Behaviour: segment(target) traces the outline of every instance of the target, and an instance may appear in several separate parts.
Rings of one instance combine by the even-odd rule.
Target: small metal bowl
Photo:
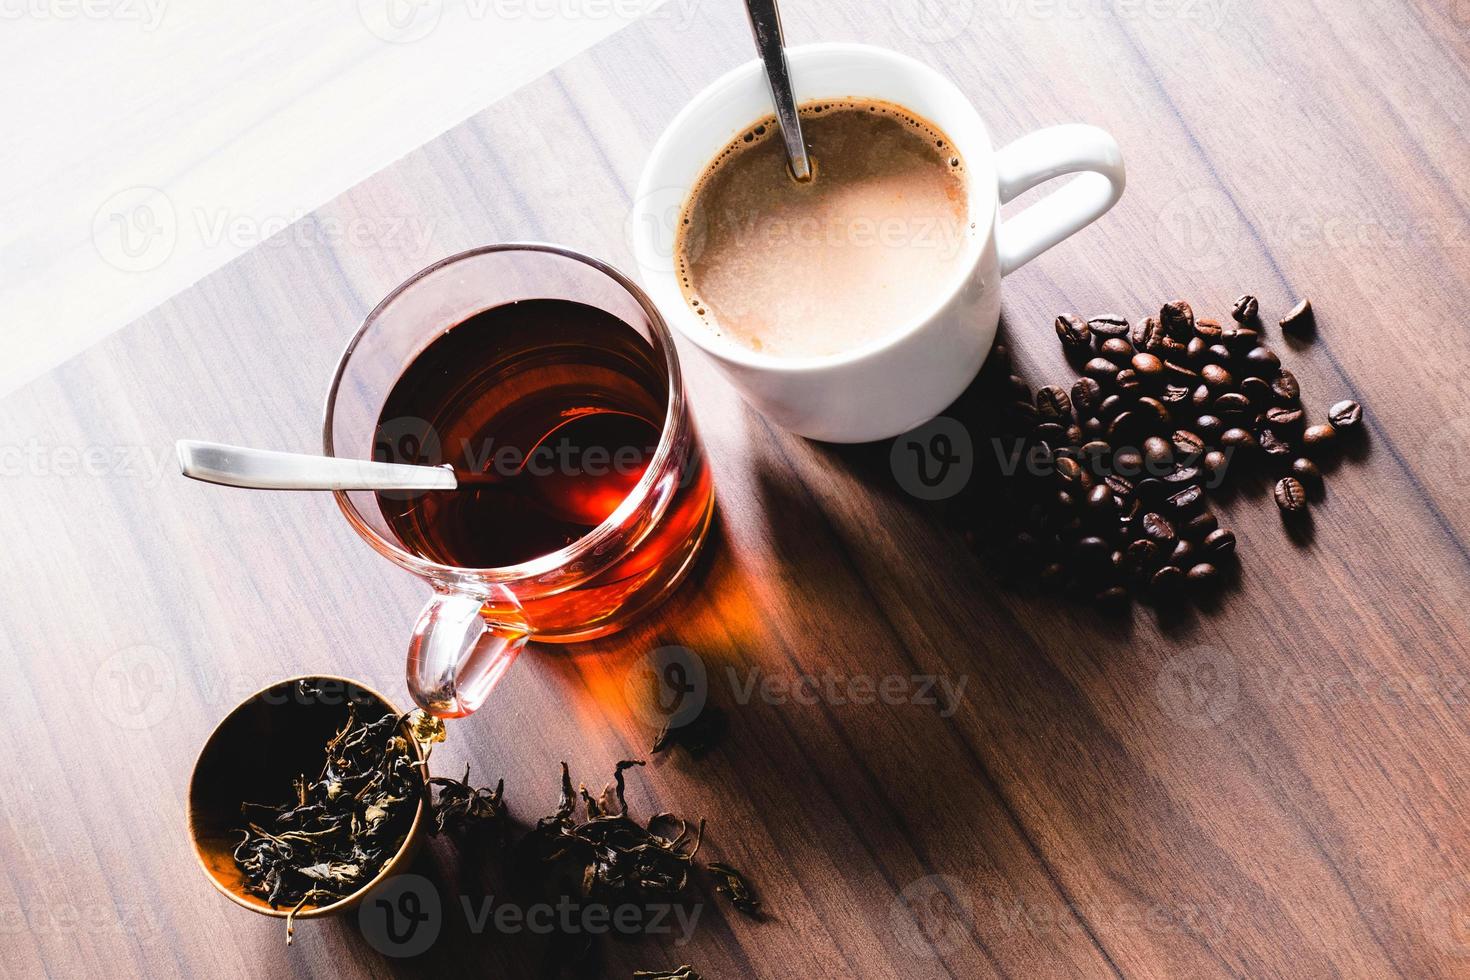
[[[281,681],[254,694],[222,720],[202,748],[191,777],[188,802],[188,827],[198,862],[216,889],[236,904],[262,914],[284,918],[292,911],[285,907],[276,908],[246,890],[246,880],[232,857],[240,840],[241,802],[278,800],[289,791],[294,777],[320,769],[323,748],[347,721],[349,697],[359,692],[395,715],[401,711],[377,691],[357,682],[329,675],[308,675]],[[408,867],[427,834],[427,804],[421,799],[401,848],[368,883],[347,897],[323,906],[305,905],[295,915],[296,919],[324,917],[353,909],[378,883]],[[296,685],[304,679],[322,688],[322,698],[299,698]],[[409,738],[410,750],[421,763],[424,758],[420,744]]]

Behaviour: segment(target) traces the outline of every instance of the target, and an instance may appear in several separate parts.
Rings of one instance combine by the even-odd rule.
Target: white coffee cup
[[[823,43],[787,48],[797,101],[854,97],[894,102],[939,125],[964,158],[969,181],[970,227],[962,244],[963,257],[950,290],[873,342],[827,357],[785,357],[754,351],[713,331],[686,305],[674,260],[674,243],[683,203],[715,155],[753,122],[771,114],[771,100],[759,60],[732,70],[699,93],[669,124],[646,162],[633,207],[630,232],[643,283],[672,326],[711,357],[752,406],[783,428],[814,439],[850,443],[893,437],[933,418],[960,395],[976,375],[993,342],[1000,314],[1000,279],[1101,216],[1121,197],[1126,179],[1120,149],[1108,132],[1086,125],[1061,125],[1037,131],[995,151],[975,106],[952,82],[922,63],[889,50],[851,43]],[[1001,222],[999,206],[1044,181],[1074,172],[1081,175],[1017,215]]]

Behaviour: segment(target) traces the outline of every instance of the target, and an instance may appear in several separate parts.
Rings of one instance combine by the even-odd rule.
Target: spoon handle
[[[213,484],[258,489],[303,490],[451,490],[457,487],[456,474],[446,468],[289,453],[191,440],[179,440],[175,446],[183,476]]]
[[[812,177],[811,166],[802,134],[787,60],[784,49],[784,39],[776,0],[746,0],[746,7],[759,55],[763,63],[792,172],[797,180],[804,181]]]

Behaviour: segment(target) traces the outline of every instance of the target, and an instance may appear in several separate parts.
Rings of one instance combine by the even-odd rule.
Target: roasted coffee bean
[[[1161,567],[1154,572],[1150,578],[1149,583],[1151,589],[1160,596],[1171,597],[1180,592],[1186,579],[1185,573],[1178,565],[1169,564]]]
[[[1105,564],[1109,558],[1111,549],[1106,540],[1100,536],[1088,535],[1078,539],[1074,546],[1073,552],[1078,564],[1085,568],[1095,569]]]
[[[1136,405],[1137,410],[1151,423],[1163,425],[1170,422],[1172,417],[1168,408],[1159,399],[1146,395],[1138,399]]]
[[[1080,448],[1084,463],[1106,459],[1111,453],[1111,447],[1109,443],[1099,439],[1084,443]],[[1085,467],[1084,473],[1087,471]]]
[[[1137,481],[1135,485],[1135,494],[1139,500],[1149,504],[1156,504],[1173,492],[1169,484],[1157,477],[1147,476]]]
[[[1255,436],[1247,430],[1239,427],[1235,427],[1224,430],[1220,436],[1220,445],[1230,449],[1250,451],[1258,448],[1258,442]]]
[[[1197,364],[1203,361],[1208,347],[1207,343],[1197,335],[1189,341],[1186,345],[1184,353],[1187,360],[1193,364]]]
[[[1217,477],[1224,472],[1228,463],[1228,455],[1220,450],[1212,450],[1204,454],[1202,461],[1203,469],[1213,477]]]
[[[1271,377],[1280,369],[1280,362],[1278,356],[1269,348],[1262,346],[1257,346],[1248,350],[1243,357],[1246,373],[1259,377]]]
[[[1129,410],[1123,410],[1109,423],[1108,432],[1109,439],[1116,440],[1126,438],[1137,433],[1144,423],[1144,416]]]
[[[1169,442],[1160,436],[1150,436],[1144,440],[1143,447],[1144,457],[1149,466],[1150,472],[1161,471],[1172,464],[1173,458],[1172,448]]]
[[[1190,401],[1191,406],[1198,410],[1203,410],[1209,405],[1213,395],[1208,386],[1203,383],[1194,388],[1191,394]]]
[[[1097,439],[1104,434],[1106,428],[1102,420],[1095,416],[1091,416],[1082,423],[1082,429],[1085,440]]]
[[[1127,367],[1120,370],[1115,377],[1114,383],[1119,392],[1125,395],[1134,394],[1142,388],[1142,381],[1131,367]]]
[[[1114,455],[1113,459],[1114,469],[1119,473],[1125,476],[1135,476],[1143,471],[1143,456],[1139,451],[1132,449],[1120,449]]]
[[[1306,427],[1302,434],[1302,443],[1304,451],[1308,456],[1315,456],[1319,457],[1332,448],[1336,441],[1337,432],[1331,424],[1320,423]]]
[[[1092,412],[1101,400],[1102,396],[1102,387],[1094,378],[1084,377],[1078,379],[1073,385],[1071,391],[1071,399],[1074,409],[1079,417],[1084,417]]]
[[[1278,374],[1271,382],[1271,387],[1277,398],[1287,403],[1293,403],[1299,400],[1300,394],[1299,384],[1294,374],[1288,369],[1282,368]]]
[[[1104,483],[1099,483],[1091,488],[1085,499],[1086,508],[1095,519],[1113,515],[1115,511],[1113,500],[1113,491]]]
[[[1206,445],[1203,439],[1194,432],[1184,429],[1175,429],[1170,438],[1174,451],[1183,458],[1194,459],[1206,450]]]
[[[1164,369],[1163,361],[1155,355],[1150,353],[1137,353],[1131,359],[1131,366],[1134,372],[1141,378],[1149,380],[1156,379],[1162,376]]]
[[[1084,434],[1082,428],[1078,425],[1074,423],[1067,426],[1067,439],[1069,447],[1074,447],[1081,444],[1084,438]]]
[[[1222,341],[1231,352],[1233,356],[1237,356],[1258,345],[1259,341],[1259,332],[1253,329],[1239,326],[1227,326],[1222,329]]]
[[[1307,506],[1307,497],[1304,487],[1295,477],[1288,476],[1279,480],[1274,487],[1274,498],[1280,510],[1285,514],[1294,514],[1303,511]]]
[[[1063,563],[1054,562],[1044,566],[1039,574],[1039,585],[1048,592],[1055,592],[1061,590],[1069,577],[1068,569]]]
[[[1177,384],[1166,384],[1162,391],[1160,397],[1164,403],[1172,405],[1182,404],[1189,399],[1191,390],[1188,386]]]
[[[1214,363],[1227,364],[1232,360],[1232,355],[1228,347],[1221,343],[1213,343],[1207,349],[1205,355],[1206,359]]]
[[[1186,513],[1201,505],[1204,499],[1204,490],[1199,484],[1193,484],[1167,498],[1170,505],[1177,511],[1181,513]]]
[[[1294,431],[1300,427],[1304,418],[1304,413],[1300,408],[1289,406],[1277,406],[1266,410],[1265,417],[1266,423],[1278,432],[1287,433]]]
[[[1205,441],[1215,441],[1224,430],[1225,426],[1222,420],[1217,416],[1210,414],[1202,414],[1197,417],[1194,424],[1194,428]]]
[[[1260,429],[1258,439],[1262,452],[1269,457],[1281,459],[1291,457],[1294,453],[1292,446],[1272,429],[1268,427]]]
[[[1200,371],[1200,376],[1204,383],[1213,390],[1218,391],[1230,389],[1234,383],[1234,379],[1230,372],[1223,366],[1211,363],[1203,366]]]
[[[1108,359],[1101,357],[1095,357],[1086,362],[1083,370],[1087,376],[1104,383],[1111,383],[1118,372],[1118,366]]]
[[[1203,591],[1207,591],[1215,587],[1218,581],[1219,575],[1217,567],[1209,562],[1200,562],[1189,569],[1186,575],[1186,582],[1190,587]]]
[[[1243,378],[1239,386],[1240,393],[1245,395],[1254,407],[1263,407],[1269,405],[1273,400],[1274,396],[1271,386],[1265,379],[1255,376]]]
[[[1013,419],[1027,427],[1033,426],[1038,421],[1038,415],[1035,407],[1029,399],[1025,401],[1018,401],[1011,404],[1008,409]]]
[[[1217,558],[1234,553],[1236,545],[1236,538],[1232,531],[1222,529],[1215,529],[1204,536],[1201,541],[1201,547],[1204,552]]]
[[[1070,419],[1072,412],[1072,405],[1071,400],[1066,391],[1057,385],[1048,385],[1038,389],[1036,396],[1036,407],[1040,417],[1055,421],[1064,421]]]
[[[1108,475],[1105,479],[1105,484],[1114,495],[1125,500],[1131,499],[1134,493],[1134,483],[1123,476],[1115,473]]]
[[[1198,560],[1195,554],[1196,550],[1194,544],[1185,539],[1178,539],[1175,544],[1174,548],[1168,560],[1170,564],[1186,569],[1192,566]]]
[[[1117,615],[1126,611],[1131,603],[1131,598],[1127,589],[1122,586],[1112,586],[1098,592],[1094,598],[1100,610],[1106,614]]]
[[[1184,343],[1194,335],[1196,323],[1192,308],[1186,301],[1178,300],[1164,305],[1161,310],[1159,319],[1169,337]]]
[[[1130,329],[1129,338],[1136,349],[1140,351],[1152,352],[1160,346],[1166,335],[1165,331],[1157,319],[1150,316],[1133,324]]]
[[[1070,351],[1081,351],[1089,349],[1091,344],[1091,332],[1089,326],[1079,318],[1074,316],[1060,315],[1055,320],[1054,324],[1056,333],[1064,348]]]
[[[1126,317],[1115,314],[1106,314],[1088,319],[1087,324],[1094,335],[1105,339],[1115,337],[1127,337],[1129,330],[1129,322]]]
[[[1303,299],[1286,314],[1279,322],[1280,327],[1285,331],[1303,335],[1311,332],[1314,328],[1314,316],[1309,299]]]
[[[1134,353],[1133,348],[1127,340],[1117,337],[1108,339],[1099,344],[1098,352],[1102,357],[1119,366],[1126,365],[1131,359]]]
[[[1016,375],[1010,375],[1008,379],[1012,400],[1030,402],[1032,399],[1032,392],[1031,387],[1028,382]]]
[[[1162,546],[1172,546],[1176,535],[1174,524],[1161,514],[1156,512],[1148,512],[1143,515],[1140,525],[1143,536]]]
[[[1164,481],[1177,487],[1198,480],[1201,475],[1201,468],[1191,465],[1177,465],[1171,471],[1163,476]]]
[[[1227,392],[1214,399],[1213,406],[1216,412],[1223,415],[1236,414],[1243,414],[1249,411],[1251,407],[1249,399],[1244,395],[1237,392]]]
[[[1360,425],[1362,418],[1362,408],[1355,400],[1343,400],[1334,404],[1329,410],[1328,415],[1331,425],[1338,430],[1354,429]]]
[[[1151,540],[1144,538],[1140,538],[1130,543],[1126,552],[1131,564],[1137,568],[1149,568],[1157,562],[1160,552],[1158,544]]]
[[[1200,376],[1196,371],[1179,360],[1171,359],[1164,359],[1164,366],[1167,376],[1173,381],[1180,383],[1196,383]]]
[[[1291,465],[1291,472],[1298,480],[1312,497],[1318,496],[1322,490],[1324,481],[1320,470],[1316,463],[1306,457],[1301,457],[1294,460]]]
[[[1125,400],[1118,394],[1110,394],[1099,403],[1097,414],[1105,421],[1112,420],[1125,406]]]
[[[1064,489],[1057,492],[1053,499],[1053,502],[1058,510],[1065,511],[1069,511],[1075,508],[1077,502],[1077,498],[1073,492]]]
[[[1206,537],[1218,529],[1218,519],[1212,511],[1204,511],[1189,518],[1180,529],[1181,533],[1191,538],[1197,539]]]
[[[1221,336],[1222,327],[1218,320],[1210,318],[1196,319],[1195,330],[1196,337],[1200,339],[1207,345]]]
[[[1081,482],[1082,467],[1078,461],[1069,457],[1058,457],[1055,462],[1055,473],[1058,480],[1063,486],[1076,486]]]
[[[1258,317],[1259,309],[1258,299],[1250,294],[1244,294],[1236,299],[1232,307],[1232,317],[1239,322],[1246,322],[1253,321]]]
[[[1046,443],[1050,446],[1055,447],[1065,444],[1067,437],[1066,427],[1056,422],[1042,422],[1035,427],[1034,432],[1036,439]]]

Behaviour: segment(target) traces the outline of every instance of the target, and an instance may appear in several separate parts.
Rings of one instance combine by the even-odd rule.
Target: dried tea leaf
[[[702,980],[701,976],[690,965],[682,965],[676,969],[665,971],[660,970],[648,971],[639,970],[634,972],[633,977],[637,980]]]
[[[718,877],[715,888],[718,893],[728,898],[737,910],[750,917],[757,919],[761,919],[760,902],[753,890],[742,874],[725,863],[712,862],[705,866]]]
[[[433,777],[428,782],[432,793],[437,790],[432,802],[434,823],[431,832],[437,835],[447,831],[465,839],[471,834],[490,833],[498,843],[503,843],[507,835],[507,813],[503,795],[503,778],[493,790],[488,787],[474,787],[469,783],[470,765],[466,763],[464,778],[457,780],[446,777]]]

